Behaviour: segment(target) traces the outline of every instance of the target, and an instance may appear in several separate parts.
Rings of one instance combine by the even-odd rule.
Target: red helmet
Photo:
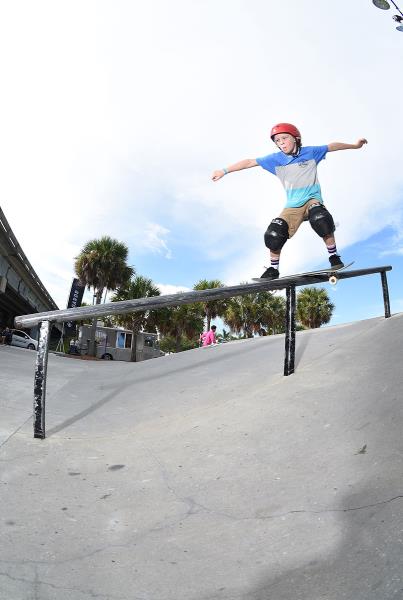
[[[283,133],[287,133],[291,135],[297,139],[297,140],[301,141],[301,135],[297,127],[289,123],[280,123],[272,127],[270,134],[271,139],[274,141],[274,137],[276,134]]]

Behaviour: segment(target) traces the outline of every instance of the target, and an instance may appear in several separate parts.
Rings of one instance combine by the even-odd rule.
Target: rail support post
[[[295,338],[296,334],[295,325],[295,319],[296,297],[295,285],[286,287],[286,320],[285,343],[284,377],[294,373],[295,353]]]
[[[36,361],[34,383],[34,410],[33,414],[34,438],[45,439],[45,412],[46,390],[46,383],[48,356],[51,325],[51,321],[42,321],[40,324],[39,341]]]
[[[390,309],[388,286],[386,273],[385,271],[381,271],[381,278],[384,302],[385,318],[389,318],[391,316]]]

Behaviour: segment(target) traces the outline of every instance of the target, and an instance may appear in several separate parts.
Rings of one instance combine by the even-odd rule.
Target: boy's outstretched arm
[[[364,138],[360,138],[357,142],[356,144],[349,144],[337,142],[335,142],[328,144],[328,150],[329,152],[348,149],[358,149],[362,147],[363,145],[368,143],[366,139]]]
[[[225,175],[232,172],[254,167],[259,165],[255,159],[245,159],[226,167],[226,168],[214,171],[211,177],[213,181],[217,181]]]

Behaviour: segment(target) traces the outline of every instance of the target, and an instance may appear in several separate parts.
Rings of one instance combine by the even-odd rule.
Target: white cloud
[[[154,253],[164,254],[165,258],[171,259],[172,255],[171,251],[169,248],[164,238],[169,234],[169,230],[155,223],[149,223],[145,230],[144,235],[144,248]]]
[[[156,285],[160,290],[162,295],[175,294],[177,293],[190,291],[190,288],[183,286],[177,286],[169,284],[167,284],[157,283]]]
[[[398,117],[390,116],[403,102],[403,86],[393,58],[401,48],[401,38],[384,14],[371,5],[292,0],[274,3],[265,0],[188,3],[183,0],[145,2],[90,0],[66,4],[47,1],[7,3],[2,20],[8,24],[0,40],[0,51],[9,58],[0,67],[4,93],[0,99],[1,129],[0,150],[2,207],[27,256],[57,302],[64,303],[71,280],[73,261],[86,240],[108,234],[127,242],[134,257],[145,252],[174,261],[173,240],[178,239],[199,255],[199,264],[220,260],[229,265],[218,276],[229,284],[259,274],[268,259],[262,236],[269,222],[281,210],[285,196],[278,180],[258,168],[229,176],[214,184],[210,180],[211,171],[243,158],[261,156],[274,150],[268,135],[271,124],[285,120],[294,122],[302,129],[304,144],[320,144],[368,137],[369,145],[361,150],[332,153],[318,168],[326,205],[340,224],[336,237],[340,250],[402,220],[401,197],[403,178]],[[283,271],[295,271],[320,264],[325,257],[321,241],[306,226],[286,245],[282,259]],[[342,35],[343,43],[328,43]],[[162,260],[159,280],[164,278]]]

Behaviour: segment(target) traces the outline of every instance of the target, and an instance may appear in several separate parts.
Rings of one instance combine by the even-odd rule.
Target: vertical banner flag
[[[78,278],[74,278],[73,280],[71,289],[68,301],[67,308],[75,308],[81,306],[83,295],[85,290],[85,286],[81,285]],[[65,322],[65,329],[73,329],[75,326],[75,322]]]

